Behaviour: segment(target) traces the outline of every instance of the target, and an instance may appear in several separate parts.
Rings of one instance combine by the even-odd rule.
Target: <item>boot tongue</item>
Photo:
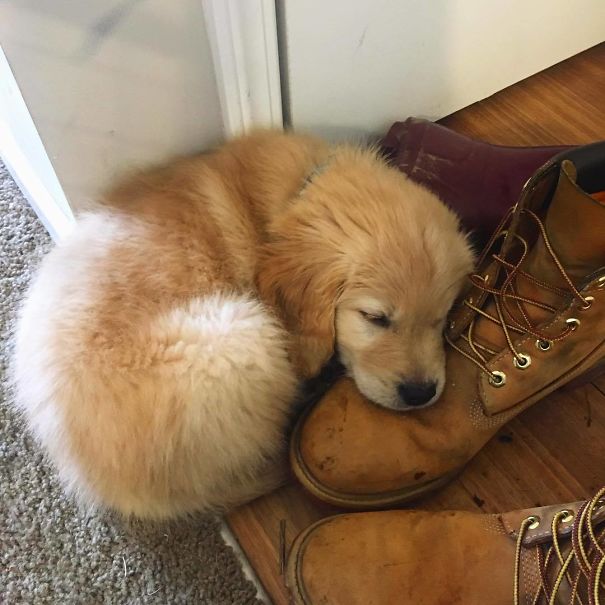
[[[577,287],[586,277],[605,264],[605,205],[582,190],[576,183],[577,173],[572,161],[564,160],[562,164],[556,189],[548,208],[544,225],[553,250],[567,274]],[[556,286],[568,289],[568,285],[553,261],[542,238],[539,238],[523,268],[529,273]]]

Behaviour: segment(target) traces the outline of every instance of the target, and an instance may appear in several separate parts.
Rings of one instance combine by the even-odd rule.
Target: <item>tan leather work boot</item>
[[[453,311],[447,334],[447,378],[443,396],[434,406],[409,413],[392,412],[368,402],[349,379],[341,380],[297,422],[291,441],[291,463],[297,477],[314,496],[340,506],[363,508],[388,505],[412,499],[442,485],[454,477],[504,423],[556,389],[575,380],[591,378],[605,368],[605,141],[568,152],[548,163],[528,181],[517,204],[487,246],[462,303]]]
[[[601,598],[605,603],[605,530],[601,524],[605,521],[605,508],[602,489],[591,501],[517,511],[496,515],[461,512],[392,511],[348,514],[321,520],[298,536],[291,549],[287,571],[287,582],[296,605],[507,605],[598,605]]]

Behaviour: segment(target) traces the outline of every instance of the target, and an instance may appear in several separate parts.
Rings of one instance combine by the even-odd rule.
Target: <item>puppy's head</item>
[[[327,169],[308,186],[300,197],[272,226],[273,240],[268,246],[259,276],[259,289],[283,310],[290,330],[298,337],[295,349],[303,375],[314,375],[336,350],[361,392],[371,400],[386,407],[401,410],[428,406],[439,398],[445,382],[445,358],[442,334],[446,317],[473,262],[471,250],[454,214],[426,189],[414,183],[370,153],[348,149],[339,151]]]

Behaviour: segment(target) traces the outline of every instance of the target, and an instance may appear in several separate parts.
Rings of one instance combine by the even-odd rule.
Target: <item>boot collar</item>
[[[518,201],[513,207],[509,233],[504,241],[502,251],[506,252],[511,240],[511,234],[516,230],[522,209],[527,208],[535,210],[542,206],[554,193],[562,166],[565,161],[569,161],[574,165],[577,175],[576,185],[585,192],[591,193],[605,189],[605,171],[603,167],[605,160],[605,140],[591,144],[567,150],[553,157],[547,162],[530,177],[523,187]]]

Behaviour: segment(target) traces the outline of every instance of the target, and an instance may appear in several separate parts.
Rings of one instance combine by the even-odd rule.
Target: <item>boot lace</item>
[[[571,294],[579,303],[581,309],[588,309],[591,305],[593,298],[582,296],[569,277],[553,249],[545,228],[539,217],[532,210],[524,209],[520,212],[534,222],[538,230],[538,237],[542,239],[549,255],[566,284],[568,289],[558,287],[538,279],[520,268],[530,250],[527,240],[514,233],[514,238],[521,246],[521,255],[514,263],[495,253],[490,257],[501,266],[505,276],[500,286],[489,286],[487,276],[473,274],[469,276],[470,282],[480,290],[492,296],[494,301],[496,314],[492,315],[473,303],[472,299],[467,299],[462,303],[472,310],[475,314],[462,338],[468,345],[470,352],[460,347],[446,334],[447,343],[489,375],[490,384],[497,387],[505,385],[506,377],[502,372],[490,370],[487,366],[488,360],[485,354],[492,356],[498,352],[476,341],[474,331],[478,317],[482,317],[496,324],[501,328],[508,346],[514,358],[514,363],[517,368],[523,369],[529,366],[531,359],[528,355],[517,350],[513,342],[514,334],[529,334],[536,338],[536,345],[543,351],[549,350],[554,342],[562,340],[575,330],[581,322],[575,318],[567,318],[565,328],[557,335],[547,334],[532,322],[528,315],[526,304],[554,314],[558,313],[556,308],[541,301],[518,294],[516,285],[519,278],[526,280],[542,289],[550,291],[563,298],[567,297]],[[512,215],[512,209],[504,218],[485,248],[477,266],[481,266],[497,240],[506,236],[508,232],[504,227]]]
[[[603,582],[603,569],[605,565],[605,529],[595,533],[596,523],[594,517],[595,511],[604,506],[605,486],[591,499],[583,503],[577,513],[572,527],[570,552],[565,556],[559,535],[560,523],[570,520],[571,512],[566,510],[559,511],[553,518],[551,529],[553,540],[552,545],[544,552],[543,547],[537,545],[540,583],[530,602],[534,605],[546,604],[556,605],[562,584],[566,579],[571,590],[568,605],[600,605],[605,586]],[[514,605],[520,605],[519,595],[521,558],[524,538],[529,527],[536,522],[536,517],[528,517],[522,523],[519,530],[516,547],[514,587]]]

